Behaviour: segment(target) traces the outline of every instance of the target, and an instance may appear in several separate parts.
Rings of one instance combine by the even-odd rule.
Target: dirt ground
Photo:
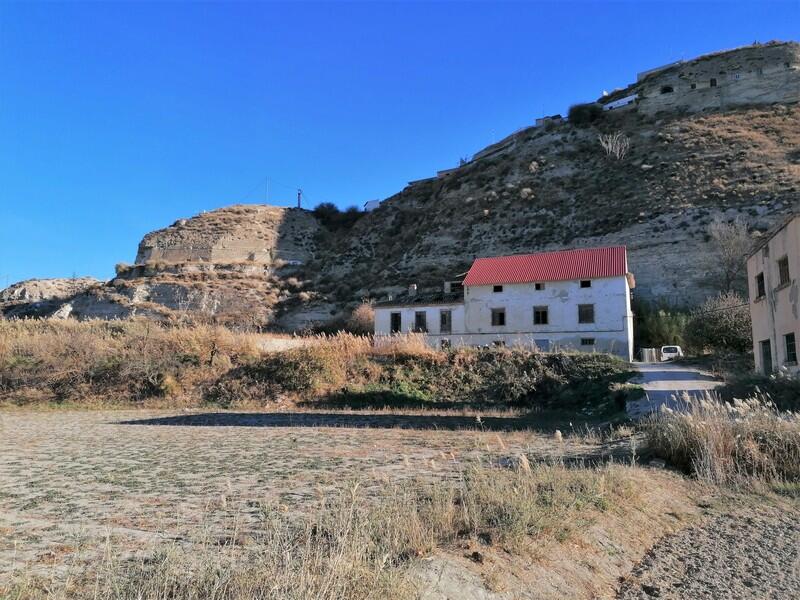
[[[117,552],[140,554],[161,541],[177,540],[188,543],[213,535],[224,541],[234,517],[242,536],[268,503],[284,511],[303,510],[318,506],[323,496],[359,480],[379,494],[381,483],[424,474],[444,478],[456,473],[465,461],[525,453],[543,458],[597,456],[598,448],[580,441],[555,442],[553,436],[521,431],[492,431],[505,428],[505,419],[464,416],[325,414],[204,413],[127,411],[77,412],[0,412],[0,578],[14,571],[59,576],[71,567],[97,557],[110,541]],[[625,443],[601,451],[627,452]]]
[[[607,442],[574,435],[558,441],[554,435],[521,429],[519,419],[501,416],[332,413],[255,413],[164,411],[11,412],[0,412],[0,586],[14,578],[33,576],[62,580],[110,552],[120,558],[149,556],[165,544],[187,545],[245,543],[267,506],[289,514],[316,509],[326,497],[357,482],[371,495],[380,495],[382,487],[409,477],[454,478],[469,461],[514,462],[522,452],[532,460],[562,459],[567,462],[629,461],[636,448],[630,437]],[[780,595],[797,581],[800,536],[796,510],[720,501],[717,494],[666,470],[633,469],[638,505],[609,511],[602,522],[592,523],[568,548],[555,548],[536,560],[491,551],[481,566],[452,552],[424,559],[417,572],[429,598],[611,598],[624,581],[619,598],[648,598],[652,592],[679,599],[681,589],[691,590],[693,597],[791,597]],[[733,580],[718,568],[747,559],[764,567],[756,573]],[[758,548],[777,548],[781,556],[762,565]],[[708,578],[695,581],[690,576],[712,570]],[[776,583],[775,570],[793,572]]]

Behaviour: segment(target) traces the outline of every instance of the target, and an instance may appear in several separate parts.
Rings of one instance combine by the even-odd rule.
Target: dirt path
[[[800,514],[770,508],[764,508],[736,514],[718,516],[704,524],[688,528],[657,543],[634,570],[629,580],[624,583],[617,597],[618,600],[648,600],[655,598],[670,600],[698,599],[777,600],[797,598],[800,585]]]
[[[664,404],[674,409],[679,403],[681,397],[684,393],[693,398],[702,397],[723,383],[720,380],[699,368],[675,363],[639,363],[635,365],[640,374],[631,382],[640,385],[645,389],[646,398],[628,403],[627,409],[630,417],[638,417],[657,410]]]

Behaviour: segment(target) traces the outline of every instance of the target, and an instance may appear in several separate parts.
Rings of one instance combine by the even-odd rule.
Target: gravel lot
[[[691,527],[661,540],[646,556],[623,586],[617,600],[650,600],[654,598],[673,600],[730,599],[740,600],[795,599],[800,595],[800,515],[775,509],[763,508],[715,517],[705,524]]]

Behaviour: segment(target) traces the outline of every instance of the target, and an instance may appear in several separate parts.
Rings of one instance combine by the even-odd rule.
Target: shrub
[[[354,309],[347,321],[346,327],[349,332],[359,335],[371,335],[374,331],[374,323],[375,313],[372,304],[368,302],[364,302]]]
[[[750,350],[752,346],[751,320],[748,304],[742,297],[733,292],[726,292],[710,298],[701,306],[693,311],[687,324],[686,337],[689,346],[701,352],[708,350],[717,353],[728,351],[742,353]]]
[[[775,405],[777,409],[796,412],[800,411],[800,378],[780,374],[768,376],[740,371],[734,374],[725,385],[717,389],[717,393],[723,400],[731,401],[735,398],[758,396],[764,398]]]
[[[196,397],[201,387],[214,380],[232,364],[249,360],[258,354],[255,337],[244,334],[236,334],[224,328],[201,325],[170,327],[145,320],[124,321],[0,321],[0,400],[23,404],[34,401],[129,402],[184,394]]]
[[[587,103],[574,105],[569,108],[568,118],[569,122],[576,126],[584,126],[596,122],[605,115],[601,104],[595,103]]]
[[[607,157],[621,160],[625,157],[630,147],[630,139],[620,131],[613,134],[602,134],[597,137]]]
[[[350,228],[365,214],[356,207],[349,207],[345,211],[341,211],[337,206],[332,203],[320,203],[313,211],[314,214],[325,228],[332,232],[342,231]]]
[[[795,482],[800,481],[800,418],[796,414],[778,412],[773,404],[754,398],[747,400],[736,400],[731,404],[708,400],[687,402],[685,411],[677,412],[666,409],[645,421],[645,431],[649,448],[659,456],[709,482],[725,485],[749,485],[759,482],[776,483],[784,481]]]
[[[642,302],[636,302],[634,306],[635,320],[634,332],[635,336],[635,346],[640,347],[651,347],[656,348],[666,345],[676,344],[685,347],[685,336],[687,325],[689,321],[689,313],[682,309],[666,306],[659,306]]]

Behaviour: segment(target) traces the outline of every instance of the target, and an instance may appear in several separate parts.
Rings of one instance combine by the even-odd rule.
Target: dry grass
[[[223,327],[203,325],[169,327],[147,320],[75,322],[30,320],[26,321],[0,321],[0,401],[21,404],[36,402],[78,402],[83,405],[106,404],[123,401],[143,401],[151,398],[166,399],[179,404],[196,398],[198,384],[229,370],[232,365],[259,356],[258,336],[236,333]]]
[[[686,401],[685,410],[677,411],[665,410],[650,419],[645,426],[649,446],[660,456],[681,467],[691,471],[699,478],[716,484],[733,486],[774,485],[800,483],[800,417],[795,413],[778,411],[771,403],[759,398],[722,403],[709,398],[701,401]]]
[[[254,549],[242,544],[235,533],[222,545],[213,537],[189,548],[177,542],[142,560],[122,560],[110,546],[102,563],[84,572],[76,572],[65,582],[45,582],[31,578],[19,581],[2,596],[14,600],[77,598],[157,600],[229,600],[240,599],[309,600],[341,600],[417,598],[412,572],[417,559],[438,550],[452,548],[459,540],[470,539],[516,553],[532,552],[538,544],[564,542],[603,510],[633,506],[636,498],[627,467],[609,466],[593,469],[570,469],[561,464],[530,464],[522,454],[514,470],[482,464],[465,468],[456,482],[439,480],[435,483],[417,480],[389,487],[380,498],[369,498],[356,483],[332,499],[324,500],[315,514],[300,519],[289,517],[275,506],[262,506],[263,517],[255,537],[259,543]]]

